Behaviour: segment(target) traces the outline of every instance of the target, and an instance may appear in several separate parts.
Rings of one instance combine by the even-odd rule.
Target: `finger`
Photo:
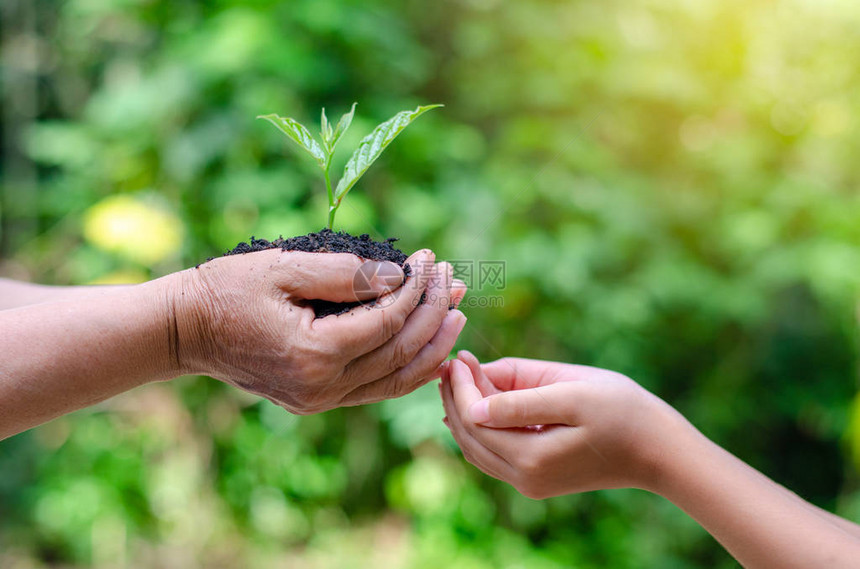
[[[462,300],[467,292],[467,286],[465,282],[459,279],[453,279],[451,290],[451,299],[450,308],[458,308]]]
[[[501,391],[507,391],[531,388],[554,383],[567,374],[569,374],[571,369],[577,367],[567,364],[521,358],[505,357],[490,363],[482,364],[482,369],[490,381]]]
[[[458,415],[471,421],[469,413],[470,407],[483,399],[483,396],[477,386],[473,375],[469,367],[463,362],[458,359],[452,361],[449,367],[451,381],[450,382]]]
[[[483,397],[502,392],[489,379],[484,372],[478,359],[470,352],[465,350],[461,350],[456,357],[466,364],[469,368],[477,386]]]
[[[349,364],[346,369],[346,376],[357,385],[366,383],[370,380],[377,379],[409,364],[417,354],[434,336],[449,313],[447,296],[445,300],[435,302],[429,301],[418,306],[408,317],[404,326],[394,337],[378,348],[358,358]],[[428,282],[427,290],[436,290],[443,285],[452,269],[446,262],[438,266],[434,275]]]
[[[565,382],[539,387],[499,393],[471,403],[468,413],[469,418],[476,423],[487,427],[500,428],[526,427],[537,425],[552,425],[556,424],[575,425],[568,410],[560,408],[559,401],[575,401],[583,391],[585,384],[577,382]]]
[[[272,268],[278,279],[277,284],[283,290],[298,298],[325,300],[335,302],[353,302],[373,299],[398,288],[404,283],[403,269],[394,263],[385,261],[366,260],[349,253],[311,253],[288,251],[282,253]]]
[[[412,255],[407,261],[414,270],[401,287],[380,297],[375,304],[357,307],[346,313],[313,320],[311,326],[313,333],[318,336],[318,341],[334,346],[338,352],[354,355],[349,360],[375,349],[390,339],[401,330],[412,311],[419,306],[421,297],[429,280],[436,270],[434,265],[435,255],[430,250],[421,250]]]
[[[541,435],[542,438],[536,441],[534,431],[521,428],[512,428],[520,425],[509,428],[499,428],[495,425],[481,424],[480,421],[475,421],[476,407],[480,407],[483,402],[498,395],[496,395],[471,403],[465,415],[460,415],[460,420],[464,425],[474,441],[507,461],[509,456],[513,461],[521,451],[541,441],[545,441],[547,436],[553,436],[548,432]],[[452,378],[455,373],[452,366]],[[514,393],[522,393],[525,391],[518,391]]]
[[[435,335],[418,353],[408,365],[377,380],[358,387],[348,394],[340,404],[345,405],[359,405],[402,396],[411,392],[438,376],[435,372],[439,369],[440,364],[447,358],[466,322],[466,317],[457,310],[452,310],[447,315]]]
[[[502,430],[490,428],[476,424],[472,417],[470,412],[473,406],[484,400],[468,367],[462,361],[454,360],[449,367],[451,388],[459,420],[477,443],[500,456],[507,461],[507,457],[513,457],[522,449],[522,445],[533,442],[524,437],[525,433],[512,430]]]
[[[482,447],[469,433],[458,420],[455,411],[450,415],[446,415],[442,420],[453,438],[467,462],[485,474],[500,480],[504,479],[503,471],[507,465],[504,460],[488,449]],[[453,407],[450,382],[444,381],[439,386],[439,393],[442,398],[442,406]]]
[[[444,421],[461,450],[466,460],[488,475],[501,480],[508,480],[512,470],[511,465],[501,456],[486,447],[476,440],[464,425],[455,404],[450,379],[450,373],[446,373],[440,384],[440,391],[446,416]]]

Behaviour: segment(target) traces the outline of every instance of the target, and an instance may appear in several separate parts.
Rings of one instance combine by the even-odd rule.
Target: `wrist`
[[[644,448],[641,459],[642,469],[638,487],[665,497],[678,482],[678,473],[682,471],[686,463],[699,452],[710,441],[705,437],[685,418],[676,410],[668,404],[654,396],[657,403],[654,415],[654,427],[650,439]]]
[[[185,375],[204,375],[209,374],[203,346],[207,328],[206,323],[211,302],[206,302],[205,286],[197,269],[191,268],[165,276],[157,281],[164,290],[163,295],[165,306],[164,334],[167,342],[168,365],[174,377]]]
[[[190,332],[188,323],[194,320],[195,310],[193,306],[195,302],[193,268],[165,276],[137,286],[145,289],[144,296],[153,300],[154,304],[153,313],[157,315],[160,341],[159,358],[159,367],[162,371],[160,379],[169,379],[196,372],[196,346],[195,335]]]

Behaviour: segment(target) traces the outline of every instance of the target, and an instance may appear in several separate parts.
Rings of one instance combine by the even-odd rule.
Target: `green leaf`
[[[355,110],[357,103],[354,102],[350,111],[341,117],[335,129],[330,142],[330,152],[334,152],[335,147],[339,140],[349,127],[353,119]]]
[[[332,128],[328,120],[325,112],[325,108],[322,108],[321,115],[321,137],[323,141],[323,145],[326,149],[329,155],[331,154],[331,140],[333,136]]]
[[[402,131],[417,118],[425,112],[444,105],[437,105],[420,106],[413,111],[401,111],[390,119],[379,125],[368,135],[363,139],[345,166],[344,173],[336,188],[334,197],[337,204],[342,199],[387,147],[397,136]]]
[[[267,120],[295,142],[316,159],[320,167],[325,171],[327,164],[327,160],[325,152],[302,124],[289,117],[282,117],[276,114],[258,116],[257,118]]]
[[[321,134],[324,148],[328,155],[329,161],[339,140],[349,127],[352,121],[357,103],[353,103],[351,110],[342,116],[337,125],[333,130],[332,127],[326,116],[324,107],[322,110],[321,117]]]

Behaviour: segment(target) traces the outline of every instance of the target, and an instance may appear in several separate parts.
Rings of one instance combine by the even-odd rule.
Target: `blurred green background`
[[[319,229],[325,222],[325,197],[315,167],[257,114],[278,112],[315,124],[321,106],[337,116],[358,100],[357,118],[339,154],[395,111],[434,101],[447,104],[406,131],[347,198],[337,217],[340,230],[400,237],[404,251],[430,246],[445,260],[506,262],[504,289],[475,282],[465,309],[470,321],[458,344],[486,360],[505,354],[585,363],[623,371],[676,406],[711,438],[814,503],[860,522],[860,404],[857,399],[860,254],[859,4],[849,0],[554,1],[219,0],[2,0],[1,275],[54,284],[142,281],[195,264],[254,235],[271,239]],[[597,492],[536,503],[465,464],[444,426],[434,385],[400,400],[301,418],[206,378],[186,378],[138,390],[0,443],[0,567],[535,568],[734,567],[734,562],[701,528],[664,500],[638,491]]]

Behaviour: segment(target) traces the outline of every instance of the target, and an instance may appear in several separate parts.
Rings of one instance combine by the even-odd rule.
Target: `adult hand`
[[[626,487],[648,488],[652,486],[657,464],[665,453],[670,452],[669,434],[681,424],[693,429],[676,411],[627,377],[611,371],[584,366],[507,357],[482,366],[469,352],[460,352],[458,360],[451,361],[443,376],[441,389],[448,425],[468,461],[489,475],[510,483],[525,495],[536,499],[598,489]]]
[[[460,311],[448,309],[462,298],[466,287],[452,279],[452,268],[446,263],[434,264],[435,255],[426,249],[415,253],[407,261],[415,271],[404,281],[402,270],[394,264],[365,261],[351,254],[309,253],[271,250],[219,258],[183,273],[171,295],[174,308],[172,351],[177,368],[184,373],[206,374],[266,398],[296,414],[310,414],[341,406],[364,404],[407,394],[431,379],[452,348],[467,319]],[[317,318],[308,301],[353,302],[381,296],[374,305],[362,305],[343,314]],[[358,280],[366,290],[356,293]]]

